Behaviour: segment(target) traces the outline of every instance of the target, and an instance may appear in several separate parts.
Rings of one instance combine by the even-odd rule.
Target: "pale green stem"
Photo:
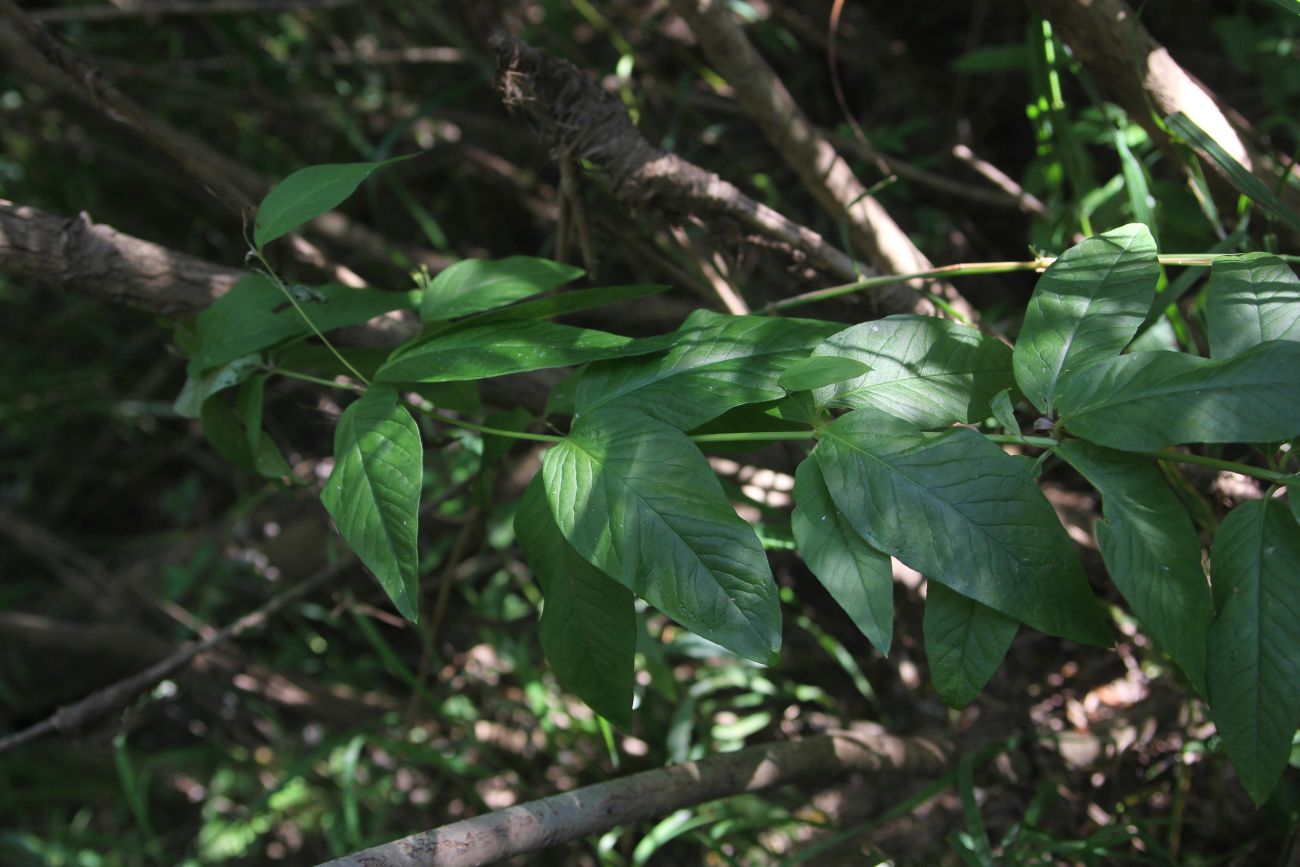
[[[289,369],[273,368],[268,371],[271,375],[277,375],[329,387],[364,392],[366,387],[350,383],[342,383]]]
[[[1034,260],[954,264],[929,270],[904,274],[883,275],[810,292],[773,302],[764,307],[762,312],[772,315],[791,308],[901,282],[1029,271],[1042,271],[1054,263],[1057,257],[1044,256]],[[1156,258],[1164,266],[1208,267],[1217,259],[1238,254],[1232,253],[1212,253],[1208,254],[1162,254]],[[1280,259],[1291,264],[1300,263],[1300,255],[1278,255]]]
[[[268,275],[314,334],[320,340],[348,371],[352,373],[359,381],[368,386],[369,382],[338,350],[324,335],[306,313],[285,283],[271,267],[263,255],[258,249],[254,253]]]

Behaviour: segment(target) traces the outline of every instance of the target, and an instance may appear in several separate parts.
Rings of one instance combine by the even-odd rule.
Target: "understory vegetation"
[[[1293,0],[1131,7],[1118,0],[945,4],[676,0],[648,3],[163,0],[87,3],[0,4],[0,512],[0,863],[17,865],[338,864],[1294,865],[1300,849],[1300,179],[1300,9]]]

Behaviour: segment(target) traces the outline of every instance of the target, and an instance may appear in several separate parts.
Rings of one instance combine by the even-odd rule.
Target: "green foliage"
[[[308,167],[289,175],[268,194],[259,206],[254,227],[254,245],[260,254],[267,244],[293,231],[303,224],[331,210],[348,198],[373,171],[385,166],[411,157],[405,156],[381,162],[320,165]]]
[[[530,258],[461,262],[425,284],[419,307],[427,332],[395,350],[373,376],[378,383],[455,383],[550,367],[575,367],[548,402],[557,415],[573,415],[566,433],[530,434],[526,415],[490,419],[485,427],[438,411],[435,420],[491,434],[491,464],[513,438],[546,442],[541,469],[516,508],[515,531],[544,595],[540,644],[562,683],[618,727],[632,725],[638,598],[709,642],[756,663],[772,665],[781,647],[782,609],[760,534],[738,516],[700,447],[706,441],[806,440],[812,446],[796,472],[789,535],[811,571],[877,649],[888,653],[893,637],[892,556],[930,579],[923,630],[932,679],[941,699],[956,708],[974,699],[996,669],[1022,624],[1070,640],[1107,646],[1112,636],[1108,613],[1090,588],[1070,539],[1036,481],[1040,462],[1006,453],[997,440],[1059,454],[1102,494],[1105,511],[1095,531],[1107,571],[1135,617],[1209,701],[1228,751],[1253,798],[1261,802],[1277,783],[1300,711],[1295,582],[1300,540],[1294,515],[1272,499],[1243,504],[1230,514],[1214,542],[1211,577],[1202,568],[1200,545],[1184,506],[1166,484],[1155,461],[1198,458],[1151,451],[1175,444],[1283,442],[1300,436],[1300,302],[1295,275],[1274,256],[1222,257],[1214,266],[1206,307],[1212,358],[1171,351],[1126,351],[1152,308],[1160,269],[1151,232],[1135,223],[1088,239],[1060,256],[1037,283],[1014,349],[972,327],[918,316],[897,316],[846,327],[822,321],[694,312],[671,334],[639,339],[547,321],[555,315],[653,293],[657,286],[582,289],[515,304],[580,277],[578,269]],[[232,462],[257,471],[280,470],[259,439],[264,369],[294,376],[284,344],[388,308],[374,294],[332,287],[308,291],[292,311],[272,301],[290,291],[276,279],[249,278],[200,323],[184,406],[200,406],[215,443]],[[391,385],[362,383],[365,393],[338,420],[334,471],[321,496],[343,535],[408,619],[417,615],[417,528],[424,446],[408,403]],[[1014,411],[1020,393],[1042,414],[1053,438],[1022,436]],[[1008,435],[991,437],[972,427],[992,415]],[[301,199],[321,203],[342,189],[336,177],[322,196]],[[243,383],[233,409],[219,391]]]

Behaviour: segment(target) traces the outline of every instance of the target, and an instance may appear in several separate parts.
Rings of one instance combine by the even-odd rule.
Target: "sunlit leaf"
[[[1300,279],[1288,265],[1276,256],[1260,253],[1250,253],[1215,260],[1207,286],[1207,309],[1208,337],[1211,357],[1221,359],[1238,355],[1263,342],[1271,340],[1300,341]]]
[[[1041,276],[1028,305],[1013,357],[1016,382],[1029,400],[1043,413],[1051,415],[1067,378],[1118,355],[1133,338],[1151,306],[1160,272],[1154,240],[1145,225],[1131,224],[1086,240],[1064,252]]]

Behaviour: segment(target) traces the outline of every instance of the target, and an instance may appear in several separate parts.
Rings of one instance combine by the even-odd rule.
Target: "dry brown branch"
[[[810,122],[782,82],[752,46],[728,6],[719,0],[671,0],[671,7],[687,22],[710,62],[731,84],[745,109],[823,209],[835,219],[847,219],[851,239],[877,269],[888,275],[930,270],[933,266],[867,190],[830,143]],[[934,305],[904,285],[895,285],[880,293],[879,300],[890,308],[934,314]],[[971,321],[979,319],[975,309],[948,283],[930,287],[944,296],[953,309]]]
[[[1273,189],[1279,178],[1278,161],[1257,143],[1250,125],[1221,101],[1208,87],[1184,70],[1139,21],[1133,10],[1124,0],[1035,0],[1035,4],[1106,94],[1149,133],[1154,141],[1168,143],[1168,136],[1157,120],[1179,111],[1185,115],[1268,187]]]
[[[493,39],[500,70],[499,85],[507,106],[526,115],[544,141],[558,150],[592,162],[609,178],[616,197],[630,208],[651,210],[676,221],[695,214],[725,216],[806,256],[820,269],[842,280],[855,280],[860,272],[852,260],[818,234],[743,194],[737,187],[708,171],[651,145],[631,122],[622,103],[606,92],[590,77],[572,65],[506,36]]]
[[[694,762],[639,773],[526,803],[424,832],[328,862],[324,867],[471,867],[537,851],[628,823],[666,815],[672,811],[722,798],[791,783],[810,783],[824,787],[852,773],[924,775],[940,772],[948,760],[943,749],[929,740],[842,732],[797,741],[756,746]]]
[[[168,316],[188,315],[201,310],[226,291],[244,273],[236,269],[220,266],[93,223],[87,213],[68,220],[36,209],[0,200],[0,272],[23,279]]]
[[[320,572],[291,586],[260,607],[217,631],[209,637],[186,646],[172,655],[137,673],[95,692],[72,704],[61,707],[50,717],[30,727],[0,739],[0,753],[51,733],[71,733],[122,707],[163,679],[185,668],[199,655],[224,642],[262,625],[283,606],[294,599],[335,578],[355,563],[355,557],[345,556]]]

